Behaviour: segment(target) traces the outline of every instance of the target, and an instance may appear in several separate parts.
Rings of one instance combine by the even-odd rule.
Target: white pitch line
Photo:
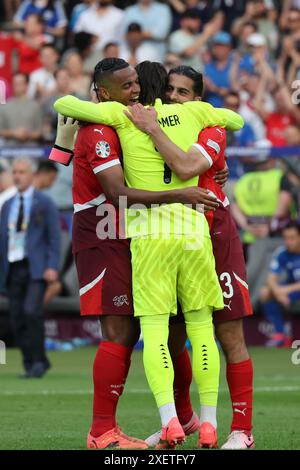
[[[62,391],[50,390],[33,390],[31,391],[0,391],[0,396],[17,396],[36,395],[34,396],[43,395],[90,395],[94,392],[91,390],[66,390]],[[262,393],[285,392],[293,392],[300,391],[300,386],[279,386],[277,387],[258,387],[254,388],[254,393]],[[146,389],[131,389],[129,388],[124,390],[126,394],[151,394],[150,390]],[[218,392],[223,393],[228,393],[227,388],[223,388]]]

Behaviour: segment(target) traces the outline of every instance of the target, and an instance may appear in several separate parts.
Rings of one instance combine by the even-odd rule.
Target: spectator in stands
[[[277,249],[270,265],[270,271],[268,275],[266,285],[261,289],[260,298],[266,319],[272,324],[273,329],[273,333],[270,339],[266,344],[268,346],[278,347],[283,346],[290,347],[292,338],[285,333],[284,322],[284,313],[292,308],[295,303],[300,301],[300,226],[297,222],[292,222],[283,229],[283,236],[284,246]]]
[[[42,17],[44,21],[45,27],[45,32],[50,35],[56,37],[60,37],[64,36],[66,30],[67,20],[63,6],[61,0],[23,0],[23,1],[14,18],[14,20],[17,26],[23,26],[27,18],[32,14],[36,14]]]
[[[141,25],[143,32],[143,38],[156,49],[160,61],[163,61],[166,53],[166,40],[171,28],[171,13],[169,5],[162,4],[152,0],[138,0],[137,4],[129,7],[125,10],[125,14],[122,23],[123,34],[127,31],[128,27],[131,23],[137,23]]]
[[[289,217],[289,213],[293,199],[285,178],[281,169],[275,167],[275,163],[273,159],[268,159],[263,151],[261,156],[256,157],[253,163],[253,170],[242,176],[235,186],[234,191],[235,202],[232,206],[232,212],[237,224],[243,231],[242,236],[243,242],[247,245],[254,242],[257,239],[266,238],[269,234],[271,218],[275,217],[280,218]]]
[[[288,86],[292,86],[293,81],[300,78],[300,31],[299,27],[300,23],[300,11],[296,10],[292,12],[292,16],[290,20],[292,25],[296,25],[296,29],[292,33],[288,35],[283,37],[281,54],[278,63],[280,68],[281,74],[281,78]]]
[[[11,168],[8,162],[4,159],[0,159],[0,214],[3,205],[5,202],[16,194],[17,190],[14,184],[12,176]]]
[[[39,163],[36,171],[34,177],[33,185],[36,189],[41,190],[47,189],[52,187],[55,182],[57,178],[58,173],[58,169],[56,165],[53,161],[47,160],[43,160],[39,162]]]
[[[281,243],[281,239],[275,233],[289,221],[293,200],[293,194],[291,184],[281,169],[275,167],[274,160],[268,159],[264,151],[257,155],[253,164],[253,170],[242,176],[237,182],[234,188],[235,201],[232,205],[232,212],[238,226],[242,229],[242,238],[244,245],[247,264],[248,281],[252,304],[256,307],[261,287],[265,282],[268,266],[273,252]]]
[[[215,27],[215,31],[219,31],[222,27],[224,21],[223,14],[219,9],[220,5],[217,5],[215,1],[205,0],[199,2],[199,0],[169,0],[169,3],[172,9],[173,17],[173,22],[172,31],[177,30],[180,26],[180,21],[181,15],[185,13],[188,9],[197,9],[200,15],[203,25],[205,25],[209,22],[213,22]]]
[[[74,6],[68,26],[71,31],[73,31],[76,26],[78,20],[83,13],[84,12],[91,6],[95,3],[95,0],[85,0],[81,3],[78,3],[78,4]]]
[[[255,134],[253,129],[249,123],[246,121],[244,127],[240,130],[236,132],[227,132],[227,145],[232,146],[242,147],[249,146],[253,146],[255,142]],[[230,89],[226,95],[225,94],[224,101],[224,107],[232,110],[236,112],[240,113],[240,105],[241,105],[239,93],[231,90]]]
[[[199,10],[195,9],[186,10],[182,15],[180,22],[180,28],[172,33],[169,38],[169,51],[179,56],[182,64],[193,67],[195,70],[202,71],[203,67],[201,56],[201,50],[211,36],[217,32],[213,23],[207,23],[201,34],[199,33],[201,25],[201,19]]]
[[[248,47],[248,51],[242,56],[240,64],[240,69],[245,70],[251,73],[256,72],[260,73],[265,72],[268,70],[271,77],[273,80],[272,71],[272,65],[274,69],[276,67],[271,62],[269,56],[269,50],[267,46],[267,42],[265,38],[262,34],[258,33],[253,33],[248,36],[246,44]]]
[[[4,138],[4,143],[10,145],[19,145],[23,146],[34,145],[38,143],[42,137],[42,109],[38,102],[28,98],[28,76],[22,73],[15,73],[13,80],[13,98],[8,101],[6,105],[0,107],[0,137]]]
[[[300,32],[300,3],[298,7],[293,7],[289,9],[283,14],[281,15],[280,22],[280,27],[287,33],[288,33],[287,39],[294,38],[294,39],[299,38]],[[283,45],[283,50],[284,48],[284,43]]]
[[[223,31],[218,33],[213,37],[212,42],[211,53],[212,59],[206,65],[204,71],[206,95],[206,100],[214,106],[217,107],[221,107],[224,101],[224,97],[231,87],[230,82],[230,72],[233,62],[231,53],[232,49],[231,37],[229,33]]]
[[[237,49],[241,55],[244,55],[249,52],[249,48],[248,39],[251,35],[258,32],[258,28],[256,23],[251,21],[249,21],[244,23],[241,29],[240,35],[236,38],[237,42]]]
[[[31,14],[26,19],[24,23],[24,33],[15,35],[17,41],[16,46],[18,54],[18,71],[22,72],[28,75],[42,66],[40,59],[40,48],[45,44],[49,42],[49,37],[46,36],[44,32],[44,23],[42,17],[36,14]]]
[[[0,224],[0,254],[1,290],[6,289],[9,300],[9,312],[16,341],[22,352],[25,374],[21,377],[28,378],[42,377],[49,368],[50,364],[45,354],[44,341],[44,330],[42,306],[46,285],[57,280],[60,252],[60,229],[58,212],[51,199],[33,187],[34,165],[29,159],[21,158],[13,162],[13,178],[19,192],[4,204],[1,215]]]
[[[71,94],[74,94],[82,99],[88,98],[91,83],[91,79],[89,75],[84,72],[83,67],[83,62],[78,52],[72,51],[67,53],[63,61],[64,67],[68,70],[70,78],[70,82]]]
[[[168,72],[173,68],[177,67],[181,65],[181,61],[179,56],[177,54],[169,53],[171,52],[167,53],[165,59],[164,66]]]
[[[29,79],[29,85],[28,94],[30,98],[38,98],[44,100],[53,93],[56,87],[56,82],[54,74],[58,66],[59,55],[55,47],[51,44],[47,44],[42,47],[40,53],[40,59],[42,67],[31,73]]]
[[[125,37],[125,41],[122,43],[119,56],[109,56],[112,57],[122,57],[122,59],[126,60],[130,65],[135,66],[139,63],[148,60],[155,62],[159,61],[159,56],[156,49],[150,44],[145,42],[143,35],[142,27],[137,23],[131,23],[128,27]]]
[[[54,110],[53,105],[56,100],[64,95],[71,94],[71,90],[70,75],[68,70],[64,68],[59,68],[55,73],[56,85],[56,89],[52,96],[49,97],[43,105],[43,114],[44,118],[43,122],[44,128],[44,137],[47,142],[53,142],[55,139],[57,124],[57,112]]]
[[[86,32],[94,35],[98,37],[98,41],[95,45],[96,51],[101,51],[107,42],[110,42],[121,38],[120,33],[121,23],[123,22],[124,12],[114,6],[112,0],[98,0],[82,13],[78,19],[74,28],[74,33],[82,32]]]
[[[279,34],[276,20],[278,15],[276,10],[272,1],[258,0],[251,0],[246,2],[246,6],[244,14],[235,20],[232,27],[232,33],[236,38],[240,37],[243,27],[247,23],[252,22],[256,24],[258,32],[264,36],[268,44],[270,50],[274,55],[277,49],[279,40]]]
[[[109,42],[111,43],[107,43],[103,49],[103,58],[119,58],[121,57],[120,52],[120,47],[118,43],[114,42]]]
[[[274,112],[269,112],[265,110],[262,104],[257,103],[257,111],[265,123],[266,129],[266,136],[273,146],[283,146],[288,145],[285,136],[285,132],[288,127],[295,124],[300,124],[300,109],[292,103],[289,91],[285,85],[282,84],[273,91],[275,106]]]
[[[240,97],[241,101],[240,112],[246,122],[250,124],[255,134],[256,142],[265,141],[266,137],[266,132],[264,123],[257,111],[255,104],[256,101],[264,100],[263,108],[271,112],[273,109],[273,101],[270,93],[260,93],[264,85],[261,79],[262,78],[260,74],[256,72],[250,73],[243,72],[241,75],[239,80],[231,77],[231,81],[233,89],[240,92]],[[258,95],[260,99],[257,99]]]

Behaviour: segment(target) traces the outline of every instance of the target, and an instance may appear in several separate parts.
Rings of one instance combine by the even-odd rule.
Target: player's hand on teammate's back
[[[219,205],[215,196],[210,194],[208,190],[202,188],[196,187],[190,187],[180,190],[182,193],[182,204],[191,204],[195,208],[199,209],[199,205],[203,205],[204,211],[214,210],[218,208]]]
[[[136,104],[132,106],[128,106],[128,110],[124,110],[124,113],[131,121],[137,127],[142,131],[150,135],[154,128],[160,127],[157,121],[157,114],[156,110],[152,107],[146,108],[140,104]]]

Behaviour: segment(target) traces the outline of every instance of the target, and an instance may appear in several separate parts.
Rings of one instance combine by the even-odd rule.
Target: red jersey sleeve
[[[211,167],[219,158],[223,156],[226,148],[226,132],[224,128],[218,127],[209,127],[211,128],[206,128],[199,133],[197,143],[192,145],[198,148],[201,153],[208,161]]]
[[[79,130],[84,132],[84,142],[86,146],[86,158],[94,173],[96,174],[110,167],[120,164],[121,150],[119,140],[114,130],[108,127],[95,124],[84,127]]]

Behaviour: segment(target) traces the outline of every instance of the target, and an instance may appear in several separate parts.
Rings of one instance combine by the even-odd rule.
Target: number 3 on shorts
[[[232,284],[232,280],[230,274],[227,272],[223,272],[219,277],[221,282],[224,281],[226,281],[224,285],[227,289],[228,287],[228,292],[224,291],[223,290],[223,294],[224,298],[228,299],[233,297],[234,292]]]

